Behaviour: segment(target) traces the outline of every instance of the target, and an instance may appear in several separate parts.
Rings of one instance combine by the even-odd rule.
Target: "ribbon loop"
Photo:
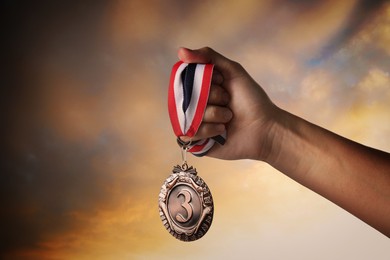
[[[206,108],[210,90],[212,76],[214,65],[212,64],[200,64],[190,63],[190,64],[179,61],[173,66],[170,81],[168,92],[168,106],[169,114],[174,133],[177,137],[184,136],[193,137],[197,132],[202,121],[204,113]],[[204,139],[191,143],[188,148],[188,151],[197,156],[202,156],[206,154],[216,142],[224,145],[226,138],[226,132],[225,134],[210,138]],[[180,146],[180,140],[178,137],[178,142]]]

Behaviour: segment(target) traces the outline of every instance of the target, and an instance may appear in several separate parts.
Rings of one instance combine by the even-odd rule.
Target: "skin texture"
[[[333,202],[353,214],[390,238],[390,154],[354,142],[322,128],[277,107],[269,98],[262,88],[256,83],[239,63],[230,60],[211,49],[207,47],[196,50],[191,50],[184,48],[179,48],[178,55],[181,60],[188,63],[213,63],[215,66],[209,100],[201,126],[193,140],[208,138],[222,133],[227,130],[228,137],[225,146],[216,145],[209,151],[208,156],[225,160],[248,159],[264,161],[296,181]],[[184,141],[189,141],[188,137],[180,137]]]

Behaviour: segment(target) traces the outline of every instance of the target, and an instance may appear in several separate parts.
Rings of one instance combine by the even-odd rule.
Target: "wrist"
[[[274,165],[274,163],[278,158],[282,148],[283,141],[285,137],[285,134],[291,123],[291,114],[280,108],[275,105],[272,112],[268,123],[264,130],[265,130],[263,137],[259,146],[260,150],[257,159],[265,162],[271,165]]]

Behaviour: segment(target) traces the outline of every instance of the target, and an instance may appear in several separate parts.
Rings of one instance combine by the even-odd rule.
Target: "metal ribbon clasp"
[[[192,140],[191,140],[187,142],[182,141],[178,136],[177,141],[177,142],[181,148],[182,163],[182,167],[183,169],[187,169],[188,168],[187,161],[187,153],[190,148],[191,144],[192,144]]]

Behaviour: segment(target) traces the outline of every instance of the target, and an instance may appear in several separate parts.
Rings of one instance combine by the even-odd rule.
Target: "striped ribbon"
[[[200,64],[190,63],[190,64],[179,61],[173,66],[170,81],[168,92],[168,107],[170,119],[174,132],[177,137],[182,136],[192,137],[196,134],[202,121],[207,104],[210,88],[214,64]],[[197,156],[202,156],[206,154],[216,142],[217,142],[223,145],[226,139],[226,132],[225,134],[193,142],[188,146],[188,151]]]

